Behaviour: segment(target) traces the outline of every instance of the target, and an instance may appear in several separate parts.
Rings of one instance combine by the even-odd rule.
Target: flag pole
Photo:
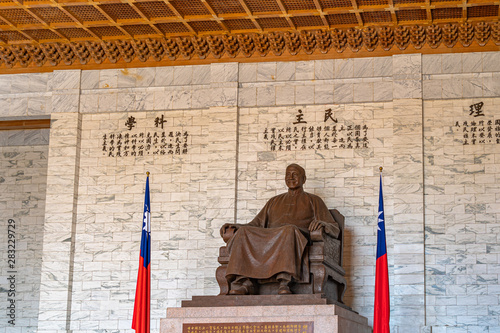
[[[377,221],[377,236],[375,286],[374,315],[373,333],[390,333],[390,328],[389,324],[390,320],[390,307],[389,284],[387,252],[385,226],[384,206],[383,204],[382,175],[383,167],[380,165],[379,205]]]
[[[150,287],[151,271],[151,239],[150,204],[149,181],[149,170],[147,173],[144,204],[144,208],[142,226],[138,274],[132,324],[132,328],[138,333],[150,333],[150,305],[151,291]]]

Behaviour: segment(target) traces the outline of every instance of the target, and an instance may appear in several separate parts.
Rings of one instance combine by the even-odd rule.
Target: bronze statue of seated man
[[[229,262],[227,266],[226,276],[227,280],[231,281],[229,295],[235,295],[254,294],[254,280],[264,281],[271,280],[279,281],[278,294],[290,294],[290,283],[300,280],[304,251],[310,239],[310,232],[324,228],[325,232],[334,237],[339,236],[339,228],[322,199],[315,195],[303,191],[303,185],[306,180],[305,170],[297,164],[290,164],[286,170],[285,182],[288,188],[288,192],[276,196],[270,199],[256,217],[249,224],[225,224],[220,228],[221,235],[227,243],[229,254]]]

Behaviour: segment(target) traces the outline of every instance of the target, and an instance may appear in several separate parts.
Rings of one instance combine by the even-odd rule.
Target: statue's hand
[[[319,229],[325,228],[325,223],[320,221],[314,221],[312,222],[311,222],[308,229],[310,230],[308,231],[312,231],[321,230]]]
[[[224,237],[224,235],[229,232],[227,231],[230,229],[234,229],[232,233],[230,234],[233,234],[238,229],[240,225],[239,224],[227,223],[220,228],[220,234],[223,239]]]

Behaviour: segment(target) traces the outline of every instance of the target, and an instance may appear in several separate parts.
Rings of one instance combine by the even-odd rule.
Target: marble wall
[[[32,264],[39,289],[36,314],[29,317],[40,332],[130,332],[138,259],[146,171],[150,172],[152,223],[152,330],[158,333],[159,319],[165,317],[167,307],[174,307],[194,295],[211,295],[219,293],[214,274],[217,264],[220,225],[227,222],[250,220],[270,197],[285,190],[283,176],[286,165],[294,161],[304,166],[309,176],[304,189],[322,197],[328,205],[346,215],[345,264],[349,286],[345,302],[372,321],[379,166],[384,166],[385,209],[390,276],[392,332],[500,332],[499,311],[498,200],[498,156],[500,143],[500,83],[499,52],[450,55],[399,55],[391,57],[290,62],[236,63],[154,68],[81,71],[73,70],[42,74],[0,75],[0,119],[13,119],[51,116],[50,139],[45,132],[37,134],[39,139],[50,143],[42,173],[46,173],[46,206],[42,232],[37,233],[38,258]],[[14,150],[33,141],[32,136],[0,131],[0,149]],[[17,187],[19,197],[26,191]],[[4,204],[0,211],[10,213]]]
[[[2,133],[4,146],[0,146],[0,226],[1,230],[0,235],[1,266],[0,273],[0,332],[36,332],[38,323],[42,250],[43,236],[45,199],[47,176],[47,161],[48,149],[46,131],[32,130],[23,132],[17,131],[7,131]]]

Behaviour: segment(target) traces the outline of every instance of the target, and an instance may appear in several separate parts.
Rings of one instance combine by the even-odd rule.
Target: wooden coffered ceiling
[[[498,51],[500,43],[500,0],[225,0],[164,0],[160,1],[140,0],[0,0],[0,70],[11,68],[49,70],[54,66],[80,68],[95,65],[103,67],[118,66],[122,63],[139,62],[150,66],[156,63],[211,61],[218,59],[246,58],[252,62],[263,56],[280,57],[321,54],[325,57],[370,56],[369,52],[398,52],[422,50],[444,53],[446,48],[461,48],[454,51],[468,51],[480,47]]]

